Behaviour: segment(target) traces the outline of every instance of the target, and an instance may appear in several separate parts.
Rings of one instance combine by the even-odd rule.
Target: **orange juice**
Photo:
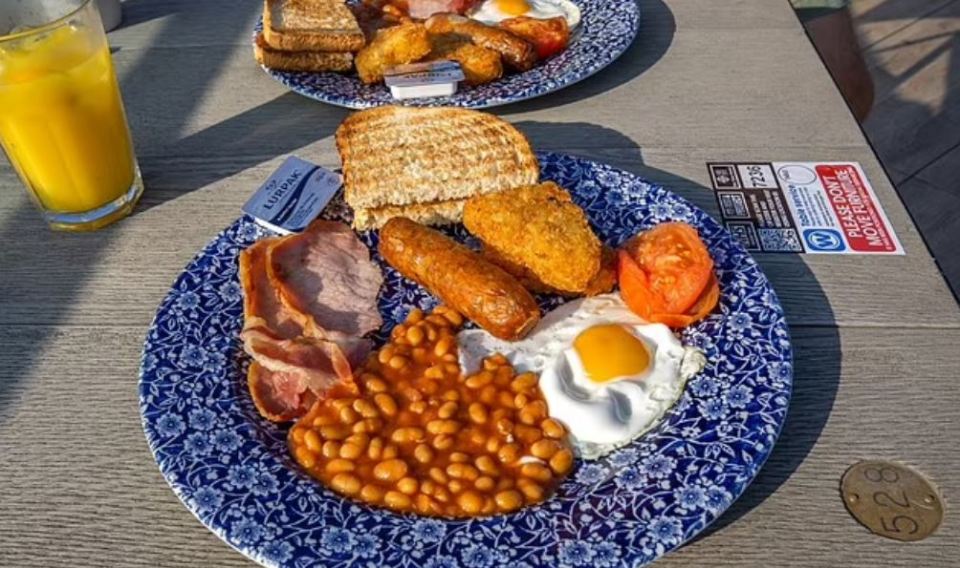
[[[97,209],[118,199],[131,190],[137,175],[131,140],[109,50],[103,32],[71,23],[52,30],[0,45],[0,141],[10,160],[43,209],[53,213],[80,213]]]

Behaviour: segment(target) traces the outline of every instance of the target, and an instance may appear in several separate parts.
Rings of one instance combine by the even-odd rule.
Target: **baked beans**
[[[460,314],[441,306],[428,315],[416,309],[391,332],[391,339],[356,372],[360,396],[321,400],[290,430],[289,441],[292,455],[307,471],[335,492],[393,510],[433,516],[468,517],[504,513],[544,500],[574,465],[564,426],[548,417],[547,406],[537,385],[538,377],[530,372],[517,375],[506,358],[497,353],[486,358],[477,373],[463,377],[457,363],[456,329],[464,322]]]

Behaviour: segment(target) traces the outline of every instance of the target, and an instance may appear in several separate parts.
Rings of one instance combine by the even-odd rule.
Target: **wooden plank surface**
[[[960,337],[960,313],[903,207],[786,3],[768,0],[640,0],[644,15],[640,39],[620,61],[589,81],[544,98],[495,110],[527,132],[537,147],[593,157],[648,177],[715,213],[704,162],[715,160],[856,160],[862,162],[909,254],[896,258],[767,255],[759,258],[786,306],[796,350],[796,394],[785,434],[759,480],[715,531],[664,560],[666,566],[761,566],[789,564],[795,566],[948,566],[957,554],[957,523],[949,522],[929,541],[907,547],[870,536],[846,515],[835,491],[844,467],[866,456],[904,459],[930,474],[949,493],[959,489],[950,475],[959,469],[957,359],[951,356]],[[347,112],[288,93],[253,64],[248,41],[261,3],[255,0],[127,0],[127,25],[110,37],[148,192],[134,217],[93,235],[47,233],[6,165],[0,171],[0,307],[0,480],[0,566],[122,566],[250,565],[197,522],[165,485],[147,449],[137,414],[136,370],[143,338],[157,304],[183,266],[212,236],[236,217],[239,206],[288,152],[336,166],[331,135]]]

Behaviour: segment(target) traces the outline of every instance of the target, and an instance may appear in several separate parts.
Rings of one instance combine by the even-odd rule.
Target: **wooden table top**
[[[710,532],[660,561],[661,566],[953,566],[960,555],[960,524],[950,508],[939,532],[920,543],[902,544],[869,534],[846,513],[838,493],[839,478],[848,466],[865,457],[902,460],[932,477],[948,500],[960,491],[960,310],[883,170],[785,0],[640,0],[643,15],[639,39],[621,60],[588,81],[542,98],[495,110],[530,135],[535,147],[582,155],[633,171],[674,191],[717,214],[704,163],[721,160],[850,160],[862,163],[905,248],[906,256],[758,255],[785,307],[795,349],[795,394],[780,442],[756,482]],[[48,232],[9,166],[0,167],[0,438],[0,566],[247,566],[252,564],[203,527],[169,490],[148,450],[138,415],[137,370],[144,336],[156,308],[177,274],[203,245],[238,216],[241,204],[289,152],[331,167],[338,164],[331,134],[348,112],[288,92],[255,65],[248,40],[262,3],[256,0],[126,0],[124,27],[109,35],[147,189],[134,216],[98,233],[74,235]]]

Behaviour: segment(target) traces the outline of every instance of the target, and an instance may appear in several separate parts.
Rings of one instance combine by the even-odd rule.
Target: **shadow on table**
[[[197,38],[203,37],[203,45],[213,45],[249,42],[253,32],[253,23],[263,6],[262,2],[252,0],[123,0],[123,19],[115,39],[122,43],[129,29],[151,21],[166,18],[177,19],[178,37],[161,38],[167,41],[151,41],[151,45],[164,47],[184,45],[188,45]]]
[[[350,112],[346,109],[319,104],[295,93],[285,93],[279,97],[176,141],[175,158],[144,156],[139,160],[147,188],[135,215],[279,156],[285,155],[319,140],[332,136],[337,126]]]
[[[839,334],[829,300],[802,255],[782,254],[763,254],[756,257],[775,286],[782,291],[788,288],[797,296],[797,291],[802,291],[802,297],[781,297],[788,321],[802,321],[813,324],[791,330],[794,353],[794,376],[793,393],[785,425],[773,452],[755,480],[731,507],[693,542],[706,538],[741,518],[775,492],[797,469],[812,449],[824,428],[832,409],[839,385],[842,357]],[[574,153],[630,171],[683,197],[715,215],[716,207],[712,190],[695,181],[646,164],[642,152],[635,142],[618,131],[588,123],[550,123],[523,121],[516,125],[529,136],[535,148],[547,150],[562,147],[575,149]]]
[[[158,2],[155,0],[124,0],[122,3],[122,20],[120,26],[116,29],[121,29],[134,26],[156,19],[173,15],[177,13],[177,5],[167,2]]]
[[[635,41],[625,53],[610,65],[591,77],[557,92],[535,99],[512,104],[502,107],[505,112],[526,112],[579,102],[618,87],[632,80],[654,66],[666,53],[672,43],[676,28],[676,23],[672,11],[660,0],[638,0],[641,10],[639,31]]]
[[[56,340],[52,330],[70,317],[72,306],[84,288],[96,274],[104,251],[123,232],[123,222],[94,233],[84,234],[54,233],[47,228],[28,200],[24,198],[19,206],[7,211],[0,226],[0,242],[7,243],[0,254],[0,333],[26,337],[30,341],[7,342],[0,369],[0,423],[8,416],[8,406],[19,398],[24,379],[44,352],[46,343]],[[229,57],[230,49],[204,49],[204,74],[190,74],[188,79],[172,80],[156,71],[171,63],[166,49],[148,49],[132,66],[119,72],[119,77],[129,115],[136,112],[143,99],[129,96],[135,87],[153,101],[152,112],[163,112],[172,132],[182,129],[203,99],[202,94],[210,87]],[[185,29],[195,25],[197,18],[191,10],[205,10],[203,2],[184,4],[184,11],[164,12],[165,20],[159,23],[151,41],[157,45],[175,45],[182,40]],[[218,36],[238,39],[251,33],[247,23],[263,5],[253,2],[232,4],[232,17],[218,23]],[[210,139],[201,133],[187,139],[188,144],[209,143]],[[0,174],[13,185],[18,185],[8,167]],[[44,389],[43,377],[36,377],[31,389]],[[148,2],[129,1],[127,7],[143,5],[147,9]],[[26,239],[32,240],[31,247],[15,246]],[[9,345],[23,346],[21,352],[11,352]],[[189,90],[184,86],[189,79]]]

